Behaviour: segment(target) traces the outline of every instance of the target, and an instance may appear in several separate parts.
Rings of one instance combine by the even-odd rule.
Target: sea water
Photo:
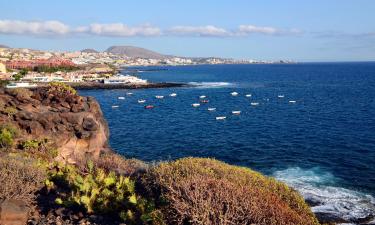
[[[146,67],[136,75],[153,82],[184,82],[194,87],[157,89],[131,90],[134,94],[124,100],[118,100],[118,96],[124,96],[128,90],[98,90],[80,91],[81,94],[97,97],[110,127],[110,143],[112,148],[127,157],[133,157],[148,161],[169,160],[187,156],[212,157],[232,164],[250,167],[287,183],[300,192],[313,206],[313,211],[317,213],[327,213],[348,221],[355,221],[375,214],[375,63],[305,63],[299,64],[253,65],[210,65],[167,67]],[[144,99],[156,108],[149,110],[145,109],[143,104],[138,104],[137,99]],[[205,95],[209,102],[193,108],[192,103],[199,103],[200,95]],[[155,99],[154,95],[164,95],[165,99]],[[241,115],[232,115],[231,111],[241,111]],[[226,120],[215,120],[219,116],[226,116]],[[168,97],[173,92],[177,93],[177,97]],[[232,96],[230,92],[239,92],[238,96]],[[216,111],[207,111],[209,107],[215,107]],[[137,68],[131,68],[132,74]],[[259,105],[250,105],[256,101]],[[113,109],[111,105],[120,105]]]

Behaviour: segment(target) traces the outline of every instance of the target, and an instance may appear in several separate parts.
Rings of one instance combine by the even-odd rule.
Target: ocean
[[[301,64],[214,65],[149,67],[125,69],[122,73],[133,73],[142,78],[155,82],[183,82],[195,85],[195,87],[133,90],[83,90],[79,94],[93,96],[99,101],[110,128],[110,146],[125,157],[133,157],[147,161],[171,160],[188,156],[216,158],[231,164],[249,167],[287,183],[296,189],[313,205],[312,210],[317,213],[328,214],[349,221],[355,221],[375,214],[375,63],[299,63]],[[149,110],[145,109],[143,104],[138,104],[137,99],[144,99],[156,108]],[[201,103],[200,107],[192,107],[192,103],[199,103],[201,94],[207,96],[208,103]],[[226,120],[216,120],[216,116],[226,116]],[[165,99],[155,99],[155,95],[163,95]],[[241,111],[240,115],[233,115],[231,111]],[[168,95],[174,92],[178,95],[175,98]],[[216,111],[208,111],[208,107],[215,107]],[[238,92],[238,96],[232,96],[230,92]],[[117,99],[124,95],[124,100]],[[118,104],[118,108],[111,107]]]

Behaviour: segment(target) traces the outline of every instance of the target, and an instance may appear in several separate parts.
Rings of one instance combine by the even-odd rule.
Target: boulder
[[[29,213],[29,209],[23,201],[18,200],[14,200],[10,199],[12,200],[6,200],[1,203],[0,204],[0,224],[7,225],[22,225],[26,224],[28,219]]]
[[[18,141],[37,139],[48,139],[53,148],[57,149],[59,154],[56,159],[62,161],[71,161],[77,156],[88,155],[99,155],[101,151],[108,151],[108,141],[109,131],[108,126],[104,118],[98,102],[92,97],[83,97],[76,95],[63,96],[58,92],[51,92],[45,88],[39,88],[32,91],[29,98],[23,98],[19,100],[16,95],[5,92],[0,92],[0,99],[4,107],[16,105],[18,110],[17,114],[13,118],[9,118],[6,114],[0,114],[0,121],[11,123],[20,129],[21,133]]]

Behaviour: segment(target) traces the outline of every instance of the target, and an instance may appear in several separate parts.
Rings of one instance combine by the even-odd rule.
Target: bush
[[[193,158],[185,158],[174,162],[162,163],[149,171],[144,177],[143,182],[145,188],[151,196],[155,198],[158,207],[160,207],[166,220],[170,224],[269,224],[299,224],[304,225],[315,224],[319,224],[310,209],[299,194],[284,184],[273,179],[264,176],[247,168],[232,166],[216,160],[211,159]]]
[[[108,215],[112,215],[122,220],[128,224],[157,224],[153,222],[159,221],[157,212],[154,208],[154,204],[136,194],[134,181],[127,177],[117,175],[113,172],[107,172],[99,168],[95,168],[94,163],[89,161],[87,167],[88,171],[81,172],[75,167],[71,165],[62,166],[58,165],[55,171],[50,173],[49,179],[46,183],[49,188],[55,185],[58,187],[64,187],[71,192],[63,195],[60,190],[61,197],[56,199],[56,204],[63,204],[68,207],[77,206],[84,208],[88,214],[94,213]]]
[[[35,193],[43,187],[45,178],[45,172],[41,169],[36,166],[36,162],[32,160],[18,157],[5,156],[0,158],[0,199],[15,199],[23,201],[29,205],[33,203],[35,199],[36,195]]]
[[[8,148],[12,147],[14,143],[14,139],[18,134],[18,130],[14,126],[7,124],[3,124],[5,125],[0,125],[0,148]]]
[[[113,171],[117,173],[118,174],[126,176],[134,176],[140,173],[144,172],[148,169],[148,165],[145,163],[139,160],[135,159],[126,159],[123,157],[117,154],[111,153],[103,153],[98,159],[94,160],[96,167],[101,168],[107,171]]]
[[[58,94],[62,95],[62,96],[67,94],[68,95],[76,95],[77,93],[77,91],[75,89],[68,85],[60,82],[50,82],[49,84],[49,88],[48,92],[53,92],[54,94]]]

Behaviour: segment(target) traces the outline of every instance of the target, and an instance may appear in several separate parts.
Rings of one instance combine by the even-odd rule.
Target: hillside
[[[104,52],[109,52],[109,53],[121,55],[125,55],[129,57],[136,58],[143,58],[162,59],[168,58],[171,56],[164,55],[147,49],[131,46],[111,46]]]
[[[85,49],[81,50],[81,52],[88,53],[97,53],[99,52],[94,49],[88,48],[90,49]]]
[[[0,48],[10,48],[8,46],[0,44]]]

